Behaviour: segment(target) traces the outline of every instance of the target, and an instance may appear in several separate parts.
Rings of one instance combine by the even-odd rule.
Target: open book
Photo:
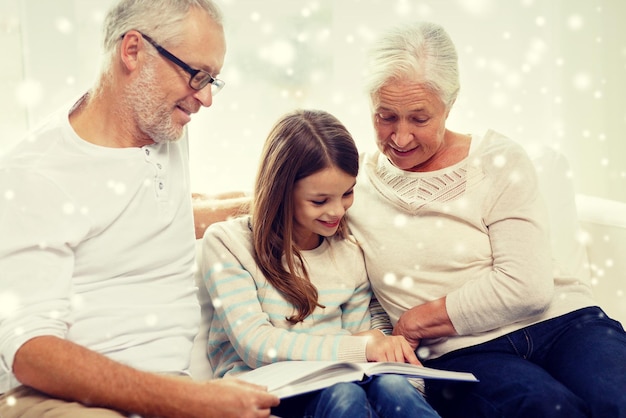
[[[413,378],[426,378],[455,380],[473,382],[478,381],[472,373],[440,370],[405,363],[391,362],[375,362],[359,363],[328,361],[284,361],[270,364],[235,376],[239,379],[267,387],[268,391],[281,398],[285,398],[325,388],[340,382],[347,382],[360,381],[366,377],[379,374],[398,374]]]

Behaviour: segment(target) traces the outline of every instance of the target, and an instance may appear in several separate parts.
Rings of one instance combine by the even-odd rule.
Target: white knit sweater
[[[348,215],[350,229],[364,250],[368,274],[375,293],[394,325],[402,313],[412,307],[447,295],[447,311],[459,336],[422,341],[421,346],[427,348],[427,358],[434,358],[453,350],[481,343],[525,326],[594,304],[589,287],[576,277],[554,277],[546,211],[538,189],[535,169],[523,149],[518,144],[490,130],[483,139],[473,136],[469,157],[451,167],[433,172],[408,172],[397,169],[379,152],[362,156],[361,169],[355,192],[355,202]]]

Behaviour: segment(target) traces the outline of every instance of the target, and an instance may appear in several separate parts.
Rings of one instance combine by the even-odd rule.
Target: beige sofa
[[[626,324],[626,260],[623,256],[626,246],[626,203],[619,202],[575,193],[568,163],[562,154],[550,148],[542,148],[538,150],[528,150],[538,171],[540,186],[548,206],[551,220],[553,254],[563,268],[587,281],[592,287],[599,305],[612,317]],[[207,332],[212,312],[210,301],[201,277],[197,273],[196,278],[199,289],[199,298],[202,305],[202,324],[192,352],[191,371],[195,378],[206,379],[213,375],[205,352]],[[202,241],[198,240],[198,250]]]
[[[588,258],[588,269],[595,297],[601,307],[613,318],[620,321],[626,327],[626,203],[586,195],[578,194],[576,200],[582,237],[585,242],[585,248]]]

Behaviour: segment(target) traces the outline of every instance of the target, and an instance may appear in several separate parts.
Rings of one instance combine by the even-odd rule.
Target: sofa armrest
[[[600,305],[610,316],[626,325],[626,260],[623,255],[626,248],[626,203],[582,194],[576,194],[576,204],[580,225],[582,232],[581,239],[586,247],[594,295]]]

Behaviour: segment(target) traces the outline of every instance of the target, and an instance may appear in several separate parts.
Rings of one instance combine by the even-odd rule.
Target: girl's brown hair
[[[260,165],[256,178],[252,208],[252,229],[255,261],[267,279],[296,309],[296,313],[286,320],[294,324],[303,320],[319,305],[317,289],[310,281],[300,252],[293,240],[294,201],[293,196],[295,184],[300,180],[326,168],[335,167],[354,177],[358,175],[359,162],[358,151],[351,135],[339,120],[327,112],[318,110],[297,110],[283,116],[272,128],[263,148]],[[342,239],[348,236],[345,216],[340,222],[337,233]],[[283,255],[287,268],[283,266]]]

